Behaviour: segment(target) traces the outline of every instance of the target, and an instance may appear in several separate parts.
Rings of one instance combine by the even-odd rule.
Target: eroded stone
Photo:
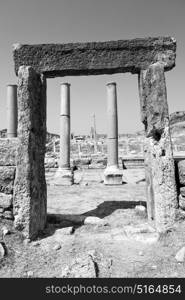
[[[23,45],[19,45],[19,47],[14,47],[13,51],[16,75],[18,72],[19,67],[24,65],[33,67],[37,73],[45,73],[47,77],[79,75],[88,75],[120,73],[127,72],[138,73],[140,69],[145,69],[153,63],[160,61],[164,66],[166,71],[172,69],[175,65],[176,43],[175,39],[171,37],[151,37],[147,38],[140,38],[128,40],[124,40],[101,42],[78,43],[58,44]]]
[[[178,165],[178,166],[179,181],[181,185],[185,186],[185,160],[180,160],[182,161],[179,161],[177,165]]]
[[[14,224],[16,228],[23,232],[24,236],[31,239],[37,236],[38,232],[44,229],[46,222],[46,208],[47,206],[45,174],[44,163],[45,147],[46,135],[46,81],[44,77],[39,75],[30,67],[21,66],[19,71],[18,78],[18,105],[19,109],[18,114],[18,131],[19,141],[17,153],[17,164],[14,193],[14,211],[15,219]]]
[[[0,192],[4,193],[9,194],[13,193],[13,188],[15,176],[15,172],[16,168],[14,167],[9,167],[5,166],[1,167],[0,165]]]
[[[13,200],[13,196],[11,195],[6,194],[2,193],[0,193],[0,207],[4,209],[6,209],[12,206]]]
[[[18,143],[18,138],[10,138],[12,139],[6,138],[0,138],[0,166],[16,166],[17,153]]]
[[[166,87],[164,73],[164,66],[160,63],[155,63],[146,70],[143,70],[140,75],[139,82],[142,117],[143,124],[144,122],[147,141],[147,145],[145,153],[145,160],[148,159],[147,166],[148,164],[148,177],[150,188],[150,192],[147,193],[147,196],[152,198],[148,202],[153,202],[154,206],[156,227],[159,232],[165,231],[175,223],[176,210],[178,206],[175,176],[175,169],[172,148],[169,126],[168,104],[167,103]]]

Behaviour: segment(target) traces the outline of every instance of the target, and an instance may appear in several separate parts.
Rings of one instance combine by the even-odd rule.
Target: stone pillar
[[[16,137],[17,135],[17,85],[8,85],[7,88],[7,138],[9,138]]]
[[[78,145],[78,155],[80,159],[81,157],[81,144],[80,143],[76,144]]]
[[[104,173],[104,184],[107,185],[118,185],[122,184],[122,173],[118,166],[118,127],[117,106],[117,100],[116,87],[116,83],[112,82],[114,83],[108,83],[107,86],[107,112],[108,122],[107,143],[107,150],[108,154],[107,167]]]
[[[144,156],[144,165],[145,171],[146,189],[147,207],[147,211],[148,219],[151,223],[155,218],[155,206],[154,199],[153,182],[152,167],[151,163],[152,159],[151,154],[149,142],[150,141],[146,138],[144,142],[143,152]]]
[[[146,173],[147,195],[147,206],[149,219],[155,219],[155,225],[158,232],[163,232],[172,227],[175,221],[177,206],[178,208],[177,195],[175,177],[175,169],[172,148],[170,132],[169,117],[167,99],[165,78],[164,71],[164,67],[162,63],[158,62],[149,66],[147,70],[142,70],[139,77],[139,87],[141,106],[141,115],[145,128],[146,139],[145,146],[145,163]]]
[[[74,182],[74,176],[73,172],[70,167],[70,136],[71,138],[70,129],[70,84],[68,83],[62,83],[61,86],[61,100],[60,121],[60,153],[59,168],[56,173],[55,182],[56,185],[72,185]]]
[[[16,229],[20,230],[26,238],[33,239],[37,236],[40,231],[44,229],[46,223],[47,211],[47,193],[45,177],[45,169],[44,164],[46,136],[46,79],[43,75],[37,74],[32,67],[23,66],[19,68],[18,77],[18,142],[17,159],[16,174],[14,188],[14,215],[15,219],[14,224]]]

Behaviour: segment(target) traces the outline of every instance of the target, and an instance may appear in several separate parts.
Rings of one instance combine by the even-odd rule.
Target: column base
[[[109,166],[105,169],[104,174],[104,184],[107,185],[122,185],[123,179],[122,180],[123,172],[116,166]]]
[[[56,172],[54,180],[54,185],[61,186],[59,185],[64,186],[62,185],[66,186],[69,186],[73,184],[74,184],[74,172],[70,169],[64,169],[59,167],[57,171]]]

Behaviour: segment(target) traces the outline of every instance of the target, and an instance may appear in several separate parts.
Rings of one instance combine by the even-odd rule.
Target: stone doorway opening
[[[47,202],[44,161],[46,134],[46,78],[73,75],[93,75],[131,72],[138,75],[139,90],[141,109],[141,117],[144,124],[146,137],[145,158],[148,206],[149,210],[149,219],[154,217],[157,231],[164,231],[174,223],[177,206],[177,197],[175,181],[174,165],[169,128],[169,119],[164,72],[172,69],[175,65],[176,41],[170,37],[150,38],[97,43],[90,43],[34,45],[16,45],[14,51],[15,70],[18,77],[18,150],[15,185],[14,190],[14,205],[15,227],[22,231],[25,236],[32,239],[45,227],[47,212]],[[152,202],[155,202],[154,209]]]

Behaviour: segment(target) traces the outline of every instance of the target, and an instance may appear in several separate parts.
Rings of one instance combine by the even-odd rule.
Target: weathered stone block
[[[6,138],[0,138],[0,166],[16,166],[17,152],[18,142],[18,138],[10,138],[12,139]]]
[[[39,75],[30,67],[26,67],[22,66],[19,71],[18,84],[18,105],[19,109],[18,114],[18,134],[19,140],[17,156],[17,165],[14,189],[14,205],[15,227],[23,232],[24,236],[27,238],[33,239],[37,235],[39,231],[43,229],[46,223],[46,212],[47,204],[44,162],[45,149],[46,129],[46,82],[44,77]]]
[[[13,202],[13,196],[11,195],[3,194],[5,193],[0,193],[0,207],[5,209],[11,207]]]
[[[185,197],[185,187],[180,187],[180,195],[183,197]]]
[[[9,210],[5,211],[4,210],[3,217],[6,219],[13,220],[14,219],[13,212]]]
[[[179,161],[177,165],[178,165],[178,169],[179,179],[180,185],[181,185],[185,186],[185,160],[180,160],[182,161]]]
[[[140,74],[140,98],[141,102],[142,122],[144,123],[145,127],[146,136],[155,138],[155,140],[159,139],[166,125],[167,120],[169,121],[168,107],[166,93],[166,86],[165,79],[163,75],[164,71],[164,66],[160,63],[156,63],[151,66]]]
[[[4,193],[9,194],[13,193],[13,188],[14,184],[15,174],[16,167],[6,167],[8,166],[1,167],[0,165],[0,192]]]
[[[140,38],[129,40],[123,40],[103,42],[76,43],[60,44],[23,45],[19,44],[14,45],[14,51],[13,51],[15,66],[15,71],[17,75],[19,67],[24,65],[33,67],[36,72],[43,73],[48,77],[80,75],[110,74],[127,72],[138,73],[141,69],[145,69],[150,65],[160,60],[164,64],[165,70],[170,70],[175,66],[176,46],[176,42],[174,38],[170,37],[150,37],[148,38]]]
[[[145,126],[145,129],[147,141],[147,147],[145,155],[145,161],[147,158],[148,172],[148,176],[150,188],[147,195],[150,198],[147,204],[154,205],[156,227],[159,232],[163,232],[170,228],[174,224],[176,215],[176,210],[178,207],[177,194],[175,178],[175,168],[173,156],[169,125],[168,105],[167,102],[166,88],[164,72],[164,66],[160,63],[155,63],[146,70],[143,70],[140,75],[139,81],[141,105],[142,116],[142,120]]]
[[[179,207],[184,210],[185,210],[185,197],[184,197],[181,195],[179,195]]]
[[[173,125],[180,122],[184,122],[185,120],[185,111],[177,111],[170,114],[170,125]]]

